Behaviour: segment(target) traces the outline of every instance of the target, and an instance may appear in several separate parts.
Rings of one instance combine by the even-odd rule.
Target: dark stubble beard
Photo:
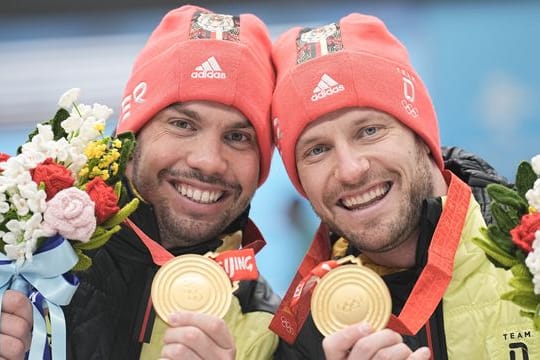
[[[144,198],[149,201],[145,195],[153,192],[154,196],[151,202],[159,230],[162,245],[167,248],[186,247],[201,244],[222,235],[223,230],[243,212],[249,204],[251,198],[240,199],[243,192],[240,184],[229,184],[220,178],[212,176],[206,176],[197,171],[180,172],[170,169],[161,170],[158,174],[156,181],[150,180],[141,176],[140,159],[140,148],[136,148],[133,158],[133,171],[132,182]],[[197,219],[193,217],[180,217],[176,215],[174,210],[170,204],[170,199],[156,194],[159,185],[163,183],[166,176],[189,178],[210,184],[219,185],[229,189],[230,195],[234,198],[232,206],[209,221],[205,219]]]
[[[398,247],[408,240],[413,233],[418,229],[420,220],[423,201],[433,195],[433,181],[431,173],[431,161],[428,154],[427,156],[417,139],[417,146],[416,157],[418,165],[415,172],[415,176],[409,185],[409,192],[401,199],[398,207],[399,211],[393,213],[398,215],[391,219],[375,219],[370,223],[366,223],[362,229],[358,230],[344,229],[338,225],[338,223],[332,219],[322,219],[335,233],[339,234],[350,241],[355,248],[363,252],[383,253]]]

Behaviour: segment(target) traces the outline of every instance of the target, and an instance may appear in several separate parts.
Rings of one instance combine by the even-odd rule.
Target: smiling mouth
[[[373,188],[368,191],[361,194],[341,199],[339,201],[341,206],[349,210],[354,210],[367,207],[377,201],[385,197],[389,191],[391,187],[390,181]]]
[[[202,204],[210,204],[218,202],[222,197],[225,191],[211,191],[199,189],[192,186],[179,183],[181,184],[175,184],[175,188],[179,194],[194,202]]]

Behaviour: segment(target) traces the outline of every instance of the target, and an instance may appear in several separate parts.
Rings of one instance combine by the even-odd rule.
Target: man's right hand
[[[427,360],[430,359],[430,351],[426,348],[420,348],[413,352],[403,341],[402,337],[396,332],[389,329],[373,332],[368,324],[355,324],[328,336],[323,341],[323,347],[327,360],[342,360],[379,359]]]
[[[29,350],[31,342],[31,333],[33,321],[33,317],[32,306],[29,299],[20,292],[12,290],[7,290],[4,294],[2,301],[2,306],[0,316],[0,359],[5,359],[9,360],[16,359],[24,359],[25,353]]]

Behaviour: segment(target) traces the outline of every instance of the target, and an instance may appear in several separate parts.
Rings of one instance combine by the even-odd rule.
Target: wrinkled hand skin
[[[24,359],[25,353],[29,350],[31,342],[31,334],[33,319],[32,306],[28,298],[18,291],[8,290],[4,294],[2,301],[2,307],[0,315],[0,359],[15,360]]]
[[[323,341],[323,347],[327,360],[365,360],[369,359],[418,360],[427,360],[431,357],[429,349],[425,348],[420,348],[413,352],[403,341],[401,335],[396,332],[389,329],[385,329],[378,331],[373,331],[369,325],[363,323],[353,325],[326,337]]]
[[[212,315],[184,312],[174,314],[168,319],[169,327],[165,333],[163,341],[164,343],[161,354],[161,359],[173,360],[180,359],[184,360],[199,359],[235,359],[236,351],[233,338],[224,321]]]

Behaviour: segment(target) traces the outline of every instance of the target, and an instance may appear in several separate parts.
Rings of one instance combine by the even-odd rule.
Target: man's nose
[[[335,177],[342,183],[353,184],[358,182],[364,175],[370,167],[370,162],[365,156],[350,146],[346,145],[336,146],[336,162],[334,173]]]
[[[227,167],[227,162],[224,156],[222,142],[214,137],[210,137],[202,141],[198,142],[196,146],[190,151],[187,157],[187,163],[191,168],[196,169],[207,175],[212,175],[223,174]]]

